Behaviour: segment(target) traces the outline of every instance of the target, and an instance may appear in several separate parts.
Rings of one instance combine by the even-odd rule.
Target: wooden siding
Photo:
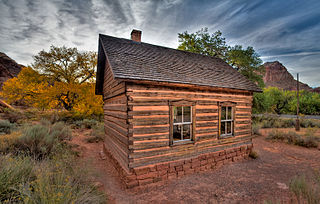
[[[128,101],[129,149],[129,168],[137,167],[162,162],[178,159],[193,157],[205,153],[214,151],[229,146],[236,146],[250,141],[251,137],[251,117],[252,93],[244,91],[231,92],[229,88],[226,92],[220,90],[216,92],[212,91],[186,89],[182,88],[173,88],[161,86],[144,85],[126,82],[126,93]],[[196,102],[196,127],[195,144],[189,144],[169,146],[169,101],[175,100],[191,100]],[[218,102],[227,102],[236,102],[235,111],[235,137],[223,139],[218,139]]]
[[[115,80],[109,66],[108,62],[106,62],[105,69],[103,89],[104,99],[104,121],[106,138],[105,139],[105,147],[109,152],[117,161],[124,170],[129,171],[128,165],[129,145],[128,135],[127,112],[127,98],[125,92],[125,83],[119,80]]]

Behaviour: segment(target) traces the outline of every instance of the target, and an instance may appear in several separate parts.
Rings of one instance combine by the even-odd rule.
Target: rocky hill
[[[19,72],[21,71],[22,65],[20,65],[18,64],[4,53],[0,52],[0,88],[2,87],[3,83],[4,82],[10,78],[12,78],[18,75]]]
[[[266,67],[266,72],[263,78],[266,87],[270,87],[271,86],[281,88],[285,90],[296,90],[297,81],[293,78],[293,77],[281,63],[277,61],[273,61],[275,62],[268,62],[264,63],[265,69]],[[315,91],[320,88],[317,88],[314,90],[311,87],[304,83],[300,82],[299,85],[300,90],[314,91]]]

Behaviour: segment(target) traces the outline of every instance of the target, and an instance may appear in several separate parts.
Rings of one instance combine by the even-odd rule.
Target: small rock
[[[101,159],[103,160],[107,160],[105,159],[107,158],[105,153],[101,150],[99,154]]]
[[[279,183],[278,181],[277,186],[278,184],[278,188],[285,190],[289,189],[287,188],[289,187],[285,184],[283,183]]]
[[[103,186],[103,184],[102,183],[97,181],[98,182],[96,182],[92,185],[97,188],[102,188]]]

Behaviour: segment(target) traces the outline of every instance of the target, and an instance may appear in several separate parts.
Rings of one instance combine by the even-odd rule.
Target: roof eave
[[[259,88],[250,90],[248,89],[244,89],[228,87],[219,86],[215,86],[203,84],[199,84],[191,83],[176,81],[170,81],[150,79],[146,79],[131,77],[122,76],[118,76],[114,75],[115,79],[124,80],[124,81],[139,82],[144,82],[142,81],[148,82],[155,83],[153,82],[166,83],[171,84],[173,87],[175,84],[186,85],[192,85],[202,87],[218,88],[217,89],[221,88],[233,90],[238,91],[256,92],[261,92],[263,91]]]

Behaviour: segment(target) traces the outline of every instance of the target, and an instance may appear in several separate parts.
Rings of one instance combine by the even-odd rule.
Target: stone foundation
[[[123,182],[127,188],[131,188],[161,181],[165,181],[179,178],[193,173],[215,169],[225,164],[226,164],[244,159],[248,159],[249,155],[253,147],[253,143],[248,145],[244,145],[237,147],[215,152],[203,154],[197,157],[179,160],[140,167],[131,169],[130,172],[128,172],[122,168],[119,164],[105,148],[104,149],[105,153],[108,155],[114,166],[118,171]]]

